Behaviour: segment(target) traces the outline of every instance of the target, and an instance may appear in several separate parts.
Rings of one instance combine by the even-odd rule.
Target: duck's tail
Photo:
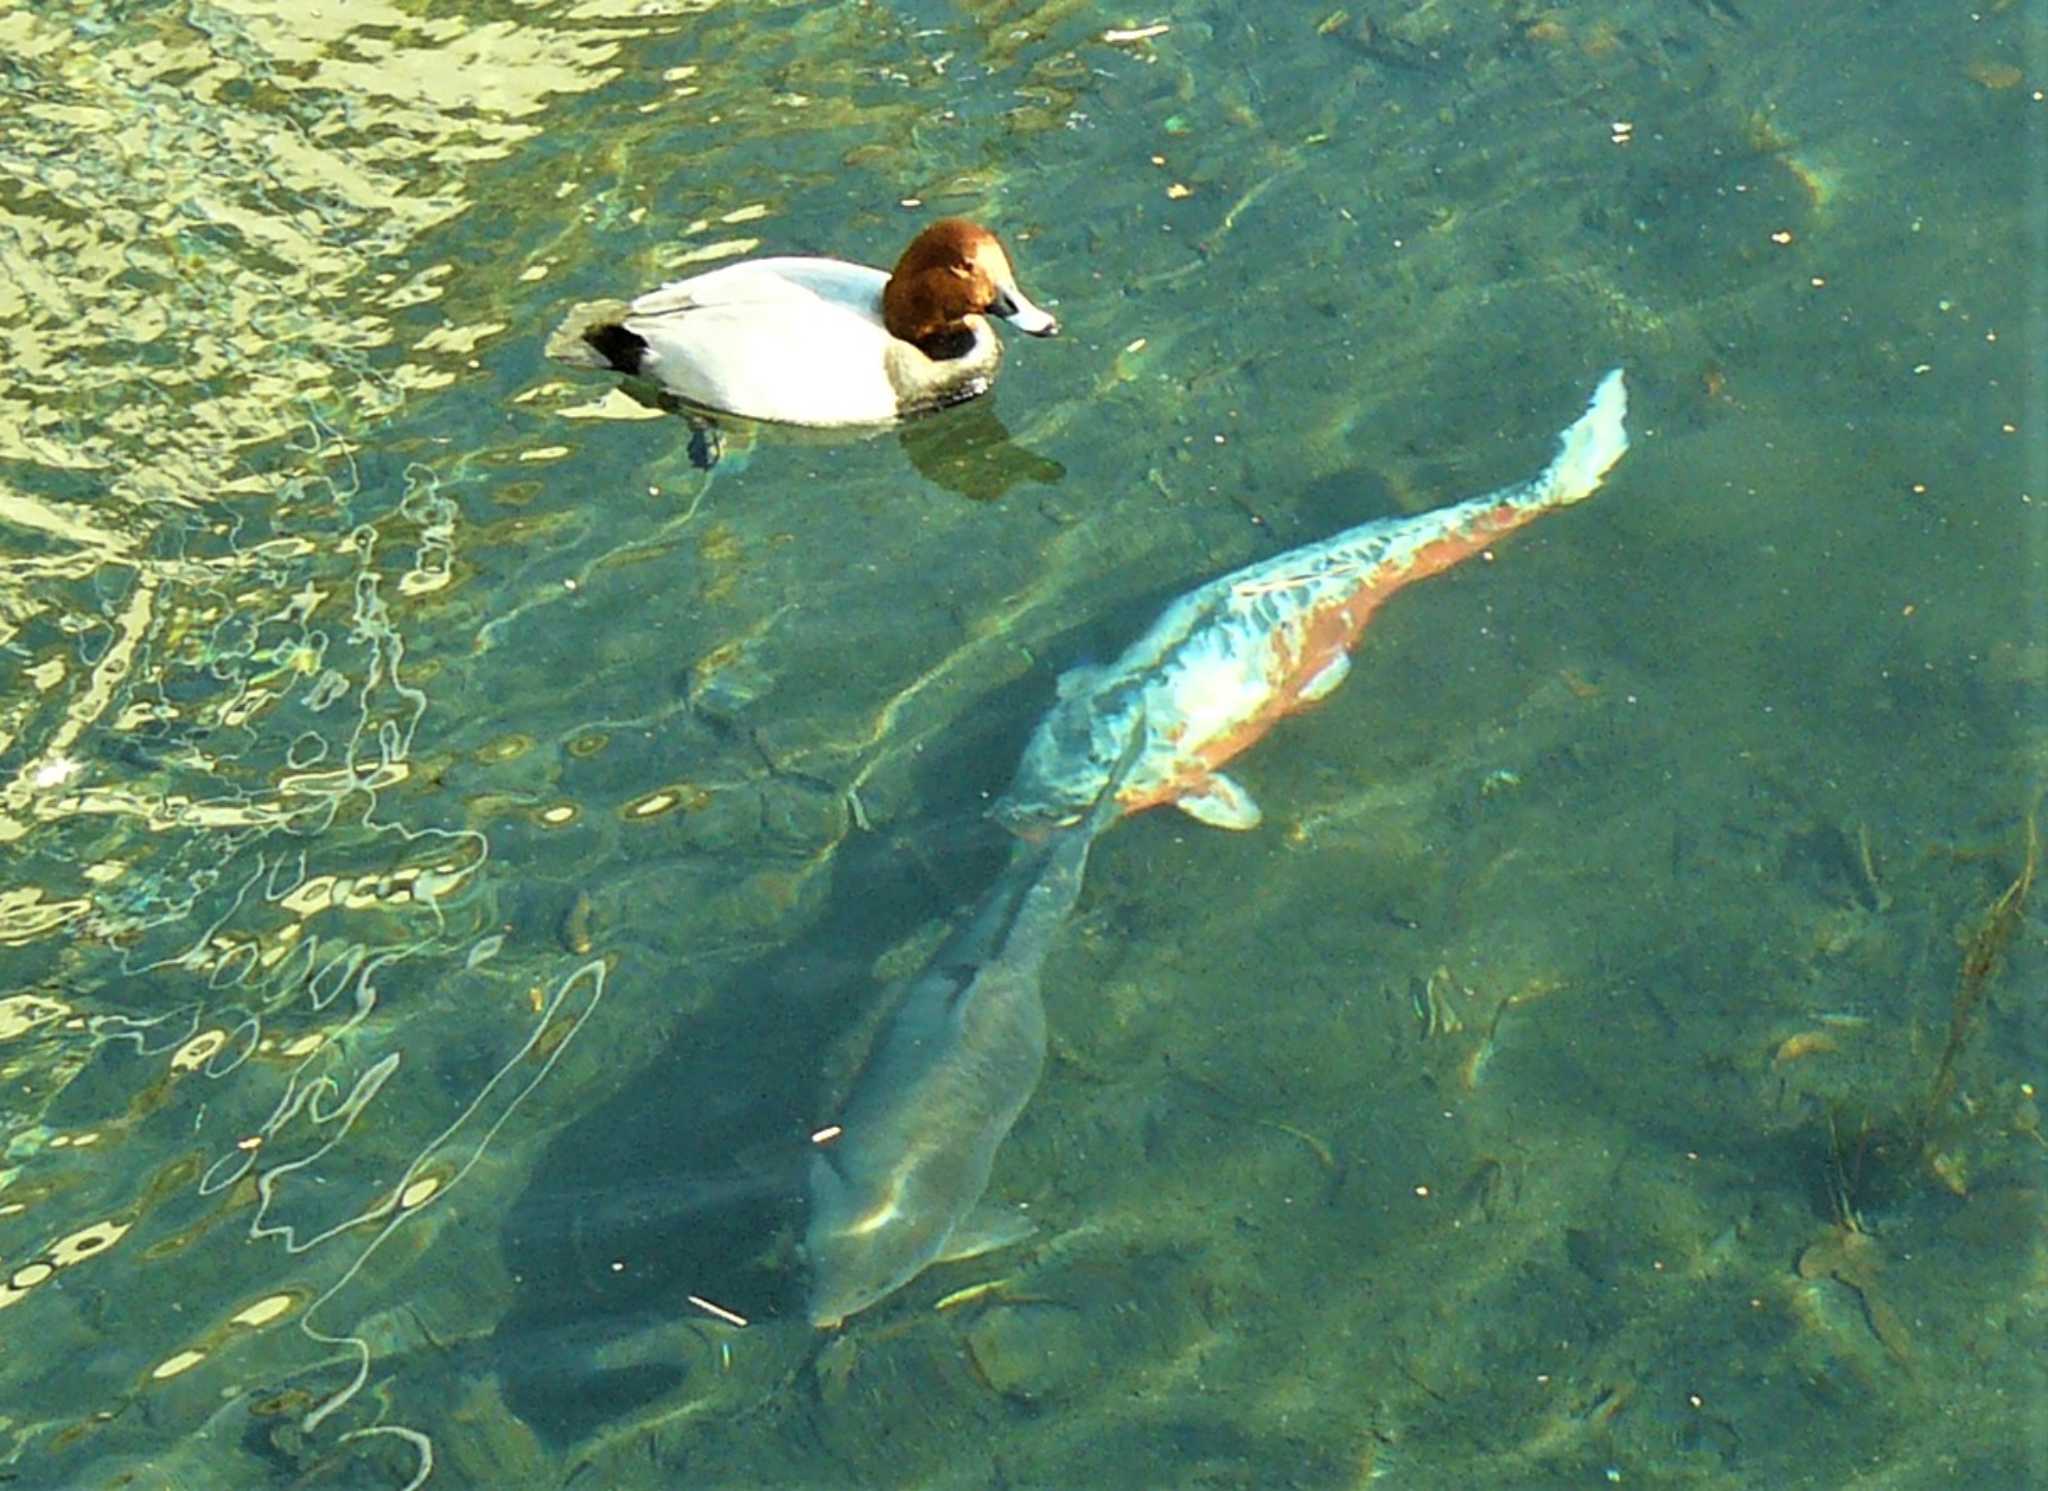
[[[647,347],[645,340],[621,324],[629,308],[624,301],[613,299],[577,304],[549,338],[544,349],[547,357],[571,366],[597,370],[611,370],[633,375],[639,374]]]

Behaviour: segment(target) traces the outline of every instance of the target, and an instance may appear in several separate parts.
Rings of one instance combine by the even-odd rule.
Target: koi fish
[[[1424,514],[1378,519],[1224,575],[1177,600],[1125,654],[1106,666],[1078,666],[1060,675],[1056,702],[1027,745],[1013,784],[991,812],[1026,838],[1078,820],[1107,788],[1120,757],[1136,752],[1114,793],[1123,816],[1168,802],[1204,824],[1243,831],[1259,825],[1261,809],[1243,787],[1219,769],[1284,717],[1327,697],[1348,675],[1351,651],[1375,610],[1399,588],[1445,570],[1544,513],[1590,496],[1627,449],[1625,378],[1618,367],[1602,378],[1584,414],[1561,435],[1555,459],[1532,480]]]
[[[1033,841],[1020,842],[991,890],[908,984],[850,1094],[829,1142],[816,1144],[811,1154],[805,1251],[813,1275],[806,1308],[813,1325],[830,1329],[902,1287],[933,1263],[970,1257],[1018,1242],[1033,1229],[1017,1212],[981,1206],[996,1152],[1030,1098],[1042,1073],[1047,1038],[1039,975],[1056,935],[1077,902],[1093,838],[1119,815],[1111,785],[1120,779],[1115,761],[1086,818]]]

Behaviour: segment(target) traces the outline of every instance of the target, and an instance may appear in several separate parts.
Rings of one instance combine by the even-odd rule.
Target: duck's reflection
[[[935,485],[975,501],[994,501],[1021,483],[1058,484],[1067,473],[1063,464],[1017,441],[986,401],[912,418],[894,427],[902,449],[917,472]],[[773,425],[703,410],[641,379],[627,379],[621,391],[645,407],[677,415],[688,423],[690,463],[704,471],[729,461],[728,471],[743,465],[764,437],[813,446],[879,435],[891,427],[882,425],[865,432],[843,430],[814,432],[795,427]]]
[[[904,424],[899,430],[899,442],[912,465],[930,482],[978,502],[1002,498],[1016,485],[1027,482],[1056,484],[1066,476],[1063,464],[1013,440],[1007,428],[987,404],[981,403]]]

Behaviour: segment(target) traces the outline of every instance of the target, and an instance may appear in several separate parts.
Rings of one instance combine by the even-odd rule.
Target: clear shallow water
[[[1441,3],[1125,16],[1089,6],[42,7],[4,17],[0,582],[0,1077],[0,1454],[21,1485],[470,1485],[1799,1485],[2020,1484],[2039,1463],[2041,949],[2025,829],[2039,796],[2043,39],[2037,10],[1846,16],[1748,3],[1560,10]],[[1047,981],[1054,1057],[992,1188],[1042,1218],[1034,1246],[932,1273],[831,1339],[801,1323],[791,1165],[878,996],[989,879],[1001,850],[979,819],[1065,665],[1117,651],[1168,597],[1226,568],[1378,513],[1420,509],[1527,474],[1613,362],[1630,368],[1638,444],[1602,496],[1394,603],[1375,623],[1345,689],[1240,763],[1269,823],[1240,837],[1153,813],[1110,833]],[[1016,346],[991,402],[861,442],[764,439],[704,476],[676,425],[538,361],[561,307],[759,246],[883,260],[938,211],[987,217],[1066,335]]]

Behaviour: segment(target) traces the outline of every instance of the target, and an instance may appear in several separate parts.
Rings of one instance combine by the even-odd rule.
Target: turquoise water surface
[[[1354,0],[1350,5],[642,0],[17,5],[0,29],[0,1474],[19,1487],[2020,1487],[2045,1474],[2047,947],[2034,894],[2045,781],[2042,527],[2048,507],[2048,15],[2039,4],[1815,6],[1784,0]],[[1628,368],[1634,448],[1601,493],[1387,606],[1340,691],[1236,762],[1266,821],[1238,835],[1155,810],[1109,831],[1044,977],[1052,1053],[989,1191],[1039,1223],[1020,1247],[938,1267],[833,1333],[804,1321],[802,1155],[858,1064],[886,991],[988,887],[1007,851],[985,816],[1064,668],[1114,656],[1168,600],[1208,578],[1371,517],[1420,511],[1533,474],[1604,368]],[[993,224],[1060,338],[1015,338],[992,396],[899,429],[840,439],[738,430],[707,473],[681,420],[540,356],[564,310],[755,252],[825,252],[885,266],[926,220],[951,213]]]

